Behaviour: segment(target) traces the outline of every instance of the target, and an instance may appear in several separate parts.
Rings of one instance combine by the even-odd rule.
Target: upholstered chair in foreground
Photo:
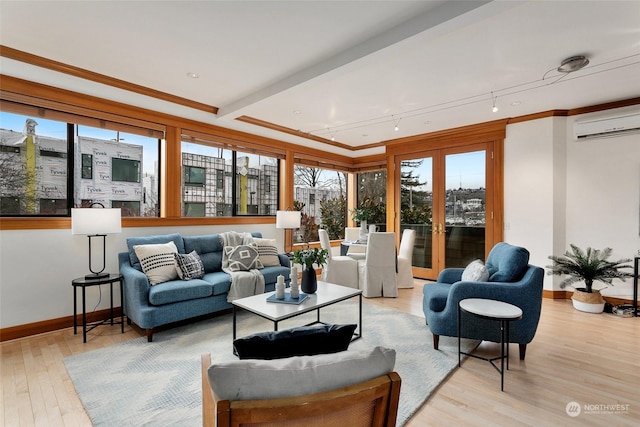
[[[511,322],[509,339],[510,343],[519,343],[520,360],[524,360],[527,344],[533,340],[539,320],[541,311],[544,272],[542,268],[528,264],[530,254],[526,249],[502,242],[495,245],[488,255],[485,268],[480,261],[475,261],[466,268],[451,268],[442,270],[436,283],[426,283],[423,288],[423,309],[427,323],[433,335],[434,348],[438,349],[440,335],[457,337],[457,313],[459,301],[468,298],[483,298],[507,302],[523,310],[522,320]],[[500,342],[500,322],[479,318],[463,312],[461,334],[463,338]]]
[[[318,229],[322,249],[327,249],[329,254],[327,258],[327,264],[323,267],[321,279],[326,282],[358,289],[358,261],[348,256],[337,256],[332,254],[332,249],[327,231],[323,229]]]
[[[415,241],[416,231],[411,229],[405,229],[402,235],[397,258],[397,288],[413,288],[413,282],[412,259],[414,243]]]

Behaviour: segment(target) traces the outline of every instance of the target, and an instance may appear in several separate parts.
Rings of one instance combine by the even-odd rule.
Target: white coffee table
[[[507,371],[509,368],[509,322],[521,319],[523,312],[519,307],[505,302],[495,300],[478,298],[463,299],[459,302],[458,313],[458,366],[461,367],[461,353],[482,360],[489,361],[494,368],[501,374],[501,391],[504,391],[505,342],[506,344],[506,355]],[[486,358],[461,351],[461,315],[462,311],[481,318],[500,321],[501,337],[501,356],[492,358]],[[494,361],[501,359],[500,370],[494,362]]]
[[[233,340],[236,340],[237,322],[237,314],[238,308],[242,309],[274,322],[274,331],[278,331],[278,323],[286,319],[294,317],[316,310],[317,312],[317,320],[304,326],[321,323],[325,323],[320,320],[320,309],[327,306],[349,299],[355,296],[359,296],[359,315],[357,328],[352,339],[354,341],[362,337],[362,290],[339,285],[318,281],[317,286],[317,291],[313,294],[309,294],[307,299],[299,304],[292,304],[267,302],[267,298],[275,292],[270,292],[243,298],[232,301],[233,309]]]

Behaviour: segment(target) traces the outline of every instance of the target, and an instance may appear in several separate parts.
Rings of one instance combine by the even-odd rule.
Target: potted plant
[[[374,213],[374,209],[370,205],[363,201],[358,208],[351,210],[352,219],[355,221],[360,223],[360,234],[359,239],[362,241],[366,241],[368,232],[367,229],[368,226],[367,223],[372,217]]]
[[[301,285],[301,290],[308,294],[314,294],[317,288],[317,278],[314,265],[323,266],[327,263],[328,252],[326,249],[314,248],[307,249],[294,251],[293,263],[301,264],[303,267]]]
[[[603,311],[605,302],[600,293],[600,289],[593,289],[593,281],[599,281],[613,286],[612,279],[620,279],[624,281],[633,274],[622,270],[632,268],[630,264],[622,265],[631,259],[622,259],[614,262],[608,260],[612,251],[611,247],[599,250],[588,247],[586,251],[579,248],[571,243],[571,251],[567,250],[563,256],[549,256],[554,265],[548,266],[550,275],[565,275],[569,276],[559,284],[560,288],[564,288],[577,282],[584,281],[585,287],[574,287],[575,291],[572,297],[573,307],[581,311],[599,313]]]

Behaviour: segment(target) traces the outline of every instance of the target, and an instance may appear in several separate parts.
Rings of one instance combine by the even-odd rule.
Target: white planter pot
[[[587,303],[573,299],[572,298],[573,307],[580,311],[591,313],[602,313],[604,309],[605,303]]]

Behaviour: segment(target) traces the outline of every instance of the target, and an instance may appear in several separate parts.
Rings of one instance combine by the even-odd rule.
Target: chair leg
[[[439,335],[435,334],[433,334],[433,346],[435,350],[438,350],[439,342]]]
[[[527,344],[519,344],[519,359],[523,361],[525,359]]]
[[[153,329],[151,328],[147,328],[146,330],[147,340],[148,342],[152,342],[153,336]]]

